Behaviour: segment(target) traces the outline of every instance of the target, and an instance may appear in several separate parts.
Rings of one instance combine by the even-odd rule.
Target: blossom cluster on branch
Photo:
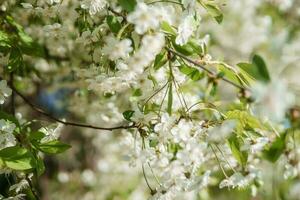
[[[300,157],[298,148],[300,127],[299,90],[300,83],[293,70],[297,67],[299,56],[294,52],[300,52],[299,26],[300,10],[296,1],[237,1],[232,0],[226,5],[216,0],[29,0],[22,1],[10,0],[0,3],[0,106],[0,172],[13,177],[14,182],[0,199],[24,198],[38,199],[48,193],[46,188],[38,189],[42,174],[48,170],[47,161],[48,155],[61,153],[66,156],[62,160],[56,177],[61,184],[72,182],[76,187],[85,186],[85,194],[78,194],[84,199],[149,199],[153,200],[200,199],[213,199],[215,194],[209,194],[210,190],[238,189],[250,191],[251,196],[260,196],[266,185],[274,184],[266,177],[271,164],[277,168],[282,179],[291,180],[296,188],[300,170]],[[284,23],[284,19],[290,22],[290,28],[278,31]],[[51,198],[61,198],[62,193],[56,190]],[[296,196],[291,189],[290,197]],[[269,45],[269,40],[274,42],[273,46]],[[76,198],[70,191],[70,198]]]

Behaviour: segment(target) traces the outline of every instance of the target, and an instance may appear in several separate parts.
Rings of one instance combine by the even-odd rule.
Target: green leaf
[[[173,98],[172,86],[172,82],[170,82],[168,88],[169,86],[168,91],[168,98],[167,111],[169,114],[170,115],[172,114],[172,110]]]
[[[253,59],[252,60],[253,65],[256,66],[257,69],[262,78],[263,81],[268,82],[271,80],[266,64],[262,57],[258,55],[254,55]]]
[[[15,146],[13,147],[8,147],[0,151],[0,159],[2,164],[7,167],[16,170],[26,170],[31,169],[36,167],[36,161],[31,153],[26,149],[21,147]]]
[[[206,10],[219,24],[222,23],[223,19],[223,15],[220,9],[215,3],[211,2],[204,2],[206,3],[202,3],[202,5]]]
[[[194,49],[191,45],[187,44],[180,46],[182,45],[177,45],[175,41],[176,40],[172,40],[172,44],[175,50],[180,53],[184,55],[189,56],[197,52],[194,51]]]
[[[210,96],[215,96],[217,94],[218,88],[218,83],[216,82],[212,82],[209,84],[213,84],[212,85],[210,92],[209,91]]]
[[[204,44],[200,46],[199,44],[198,46],[197,40],[196,40],[193,38],[192,38],[188,41],[187,45],[192,48],[195,54],[200,55],[205,55],[207,51],[207,47],[205,43]]]
[[[124,120],[125,118],[127,121],[131,121],[131,119],[133,115],[135,112],[136,111],[128,110],[124,112],[123,113]]]
[[[145,115],[149,114],[151,112],[158,112],[160,108],[161,107],[157,104],[153,103],[148,103],[144,105],[143,105],[142,109],[140,109]]]
[[[265,150],[263,152],[264,157],[271,162],[275,163],[277,161],[284,151],[286,146],[286,142],[285,141],[287,133],[285,133],[280,136],[281,137],[277,137],[275,141]]]
[[[137,97],[142,96],[142,90],[139,88],[138,88],[134,90],[132,94],[132,96]]]
[[[11,41],[9,35],[5,32],[0,30],[0,47],[4,47],[9,48],[11,47]]]
[[[200,72],[198,72],[200,71],[192,67],[190,67],[184,64],[180,65],[179,68],[180,72],[181,72],[190,78],[191,80],[196,81],[197,81],[203,78],[204,76],[204,74]]]
[[[176,31],[174,29],[168,22],[164,21],[161,23],[161,26],[162,30],[174,36],[176,35]]]
[[[160,142],[156,139],[151,139],[149,142],[149,146],[152,147],[156,147],[159,143]]]
[[[12,72],[17,70],[21,68],[23,65],[23,59],[22,54],[18,48],[13,48],[10,53],[8,64],[6,70],[7,68],[8,72]]]
[[[165,65],[168,60],[167,57],[167,53],[166,51],[162,51],[161,53],[157,55],[154,62],[154,66],[153,66],[155,70],[161,69],[160,68],[164,65]]]
[[[6,18],[7,22],[15,28],[17,32],[18,38],[19,36],[20,43],[19,47],[22,52],[23,53],[28,55],[33,56],[43,57],[45,54],[43,47],[41,46],[36,42],[24,31],[23,27],[19,24],[10,16],[6,16]]]
[[[32,142],[34,143],[33,144],[36,148],[45,153],[52,154],[56,154],[61,153],[71,148],[71,146],[67,144],[61,142],[57,140],[54,140],[49,142],[43,143]]]
[[[220,64],[217,66],[219,71],[223,73],[225,77],[233,82],[238,85],[241,85],[241,81],[237,74],[232,70],[229,69],[222,64]]]
[[[109,27],[112,32],[117,34],[120,30],[122,28],[121,24],[118,20],[117,17],[116,17],[112,15],[108,15],[106,19],[106,21]]]
[[[29,139],[31,141],[39,141],[45,137],[45,133],[44,133],[40,131],[36,131],[31,133],[30,132]]]
[[[257,128],[261,129],[265,128],[263,126],[258,119],[257,119],[249,113],[245,111],[237,110],[233,110],[235,111],[229,111],[226,113],[227,119],[234,119],[238,120],[238,123],[236,127],[236,131],[239,133],[242,133],[245,128],[250,128],[254,129]]]
[[[253,60],[252,58],[252,63],[240,63],[236,65],[241,68],[244,71],[252,78],[255,80],[258,80],[264,82],[269,82],[271,79],[266,65],[263,59],[263,58],[258,55],[254,55]]]
[[[40,176],[45,172],[45,167],[44,162],[42,158],[38,157],[37,161],[36,172],[37,170],[37,175]]]
[[[137,3],[136,0],[118,0],[118,2],[122,8],[128,12],[130,12],[134,11],[135,7]]]
[[[236,136],[234,136],[230,138],[229,137],[228,142],[229,146],[231,150],[232,154],[239,163],[240,165],[244,167],[247,163],[248,155],[246,151],[241,151],[240,147],[240,145],[241,147],[240,142]]]

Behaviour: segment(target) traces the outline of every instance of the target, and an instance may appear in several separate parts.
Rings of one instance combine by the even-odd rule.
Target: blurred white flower
[[[120,58],[122,58],[124,59],[128,57],[130,52],[134,49],[131,46],[132,43],[130,39],[124,39],[120,41],[115,37],[112,35],[110,35],[105,38],[105,46],[104,46],[102,51],[104,55],[106,55],[112,60],[116,60]]]
[[[58,181],[62,183],[66,183],[69,182],[70,178],[68,173],[64,172],[59,172],[57,176]]]
[[[92,170],[88,169],[85,169],[81,174],[81,178],[83,183],[88,186],[92,186],[96,184],[97,180],[96,179],[95,174]]]
[[[51,5],[60,3],[62,1],[60,0],[47,0],[47,3]]]
[[[246,151],[250,151],[252,153],[256,153],[262,150],[263,150],[264,146],[270,142],[269,138],[265,137],[259,137],[254,139],[248,138],[245,139],[245,143],[241,148],[241,150]]]
[[[9,191],[15,191],[16,193],[20,193],[22,190],[27,188],[28,187],[29,187],[28,181],[25,179],[23,179],[18,182],[18,183],[11,186],[10,185]]]
[[[26,9],[32,9],[33,8],[32,4],[28,3],[21,3],[22,7]]]
[[[236,121],[234,120],[225,120],[220,126],[210,127],[208,128],[207,133],[208,135],[207,140],[210,142],[220,142],[224,141],[231,135],[233,131],[236,126]]]
[[[219,185],[220,188],[229,187],[234,188],[239,187],[237,188],[242,188],[246,186],[247,186],[248,183],[246,177],[244,177],[241,173],[237,172],[239,173],[234,173],[233,175],[228,178],[223,180]]]
[[[128,22],[135,24],[135,31],[139,34],[143,34],[149,30],[150,29],[155,29],[159,27],[159,21],[154,14],[155,14],[155,10],[153,7],[149,6],[142,2],[139,2],[136,7],[134,11],[135,12],[130,13],[127,18]]]
[[[45,134],[45,136],[41,141],[42,143],[49,142],[55,140],[57,140],[59,137],[64,126],[62,123],[57,124],[59,125],[53,125],[49,127],[44,127],[39,130]],[[57,127],[54,127],[55,126]]]
[[[252,90],[254,99],[255,99],[254,112],[257,115],[263,118],[266,118],[272,121],[277,122],[281,122],[285,117],[286,112],[293,104],[295,99],[293,93],[289,92],[288,88],[286,84],[283,80],[278,79],[266,84],[258,83],[253,86]]]
[[[176,143],[180,143],[181,142],[185,143],[191,136],[191,131],[193,127],[193,123],[189,121],[184,120],[180,120],[180,122],[171,129],[172,136],[172,140]]]
[[[90,15],[94,15],[101,11],[103,9],[104,9],[107,4],[107,1],[105,0],[86,0],[81,3],[81,8],[83,9],[85,9],[89,10]]]
[[[15,131],[16,126],[15,124],[9,121],[6,121],[2,119],[0,121],[0,150],[7,147],[15,146],[16,144],[16,139],[13,133],[14,129]]]
[[[183,45],[187,43],[189,39],[192,35],[196,29],[196,22],[193,15],[189,15],[185,17],[184,17],[178,28],[178,36],[176,38],[176,44],[181,45]]]
[[[160,123],[156,124],[154,128],[155,132],[157,132],[159,135],[160,140],[161,138],[161,142],[165,141],[169,138],[169,134],[171,129],[174,125],[176,121],[176,118],[174,117],[169,116],[169,114],[168,113],[164,113],[161,117]]]
[[[10,96],[12,94],[12,90],[8,87],[7,82],[5,80],[1,80],[3,81],[0,81],[0,105],[4,103],[6,98]]]

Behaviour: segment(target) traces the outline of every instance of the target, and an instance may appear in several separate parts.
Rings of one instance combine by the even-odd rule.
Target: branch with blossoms
[[[297,147],[299,139],[296,133],[300,130],[299,117],[295,94],[290,89],[289,82],[274,74],[263,57],[254,53],[250,60],[233,65],[228,64],[219,57],[231,60],[223,50],[218,51],[227,56],[217,56],[214,51],[224,45],[218,39],[219,34],[213,36],[212,45],[206,29],[211,19],[220,25],[223,20],[223,13],[219,3],[213,0],[93,0],[75,1],[48,0],[31,3],[15,1],[0,4],[0,63],[4,65],[0,70],[2,77],[10,77],[10,81],[0,80],[0,170],[13,176],[14,184],[7,189],[6,198],[43,198],[42,193],[36,187],[48,166],[44,156],[63,153],[72,147],[63,142],[64,138],[77,149],[92,150],[95,157],[79,160],[83,170],[80,176],[78,191],[90,191],[104,188],[100,198],[107,199],[129,199],[138,194],[138,199],[160,200],[165,199],[197,199],[202,191],[219,190],[223,192],[223,188],[231,188],[259,190],[264,179],[261,174],[266,172],[263,164],[270,162],[284,169],[282,174],[289,178],[296,178],[300,159]],[[15,104],[16,95],[30,109],[47,118],[51,124],[45,125],[37,120],[29,121],[16,111],[23,111],[20,104]],[[82,134],[79,142],[72,143],[72,138],[59,137],[66,126],[79,127]],[[38,98],[47,106],[40,106],[25,95],[25,89],[32,89],[31,83],[37,83]],[[87,123],[79,123],[60,119],[68,111]],[[139,191],[133,195],[113,196],[120,193],[120,181],[125,181],[122,188]],[[69,172],[58,173],[58,180],[66,184],[70,179]],[[119,132],[119,134],[89,134],[95,130]],[[252,25],[255,29],[257,24],[240,22],[237,26]],[[58,117],[45,109],[49,106]],[[241,3],[231,6],[236,9]],[[99,199],[92,195],[87,198]],[[240,19],[253,19],[248,16]],[[73,98],[67,98],[71,92]],[[258,34],[263,31],[253,31]],[[114,180],[117,184],[111,185]]]
[[[204,66],[197,62],[193,60],[178,52],[174,51],[174,50],[167,47],[166,46],[167,51],[171,52],[173,54],[182,58],[192,64],[200,68],[208,73],[208,74],[217,79],[219,78],[235,87],[244,91],[245,90],[249,90],[249,89],[243,86],[237,84],[223,76],[222,77],[218,77],[218,74],[217,74],[210,70],[204,67]]]
[[[11,86],[12,90],[20,97],[21,97],[23,101],[27,104],[34,110],[50,119],[54,121],[62,124],[68,126],[73,126],[77,127],[93,129],[98,130],[105,130],[110,131],[123,129],[127,129],[138,128],[138,126],[134,123],[131,124],[133,125],[124,125],[112,127],[101,127],[88,124],[77,123],[59,119],[53,116],[42,109],[33,103],[15,88],[16,87]]]

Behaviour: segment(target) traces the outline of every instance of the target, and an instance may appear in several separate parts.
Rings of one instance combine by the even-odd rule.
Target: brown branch
[[[117,16],[122,17],[125,19],[126,19],[126,16],[121,13],[118,12],[113,9],[114,8],[108,7],[108,10]]]
[[[26,97],[21,93],[14,87],[12,87],[12,89],[15,93],[16,94],[23,99],[23,101],[27,104],[34,110],[52,120],[63,124],[67,126],[74,126],[78,127],[94,129],[99,130],[104,130],[111,131],[115,130],[124,129],[138,128],[138,126],[134,123],[131,125],[124,125],[113,127],[107,127],[109,128],[104,127],[100,127],[92,125],[79,123],[67,121],[64,121],[57,118],[48,113],[33,103]]]
[[[178,56],[190,63],[191,63],[205,71],[209,74],[213,76],[213,77],[217,77],[217,74],[214,72],[208,69],[202,65],[195,61],[176,51],[170,48],[166,47],[165,47],[167,50],[168,51],[174,55]],[[239,89],[244,90],[250,90],[242,86],[237,84],[230,80],[225,77],[220,77],[222,80],[230,84]]]

